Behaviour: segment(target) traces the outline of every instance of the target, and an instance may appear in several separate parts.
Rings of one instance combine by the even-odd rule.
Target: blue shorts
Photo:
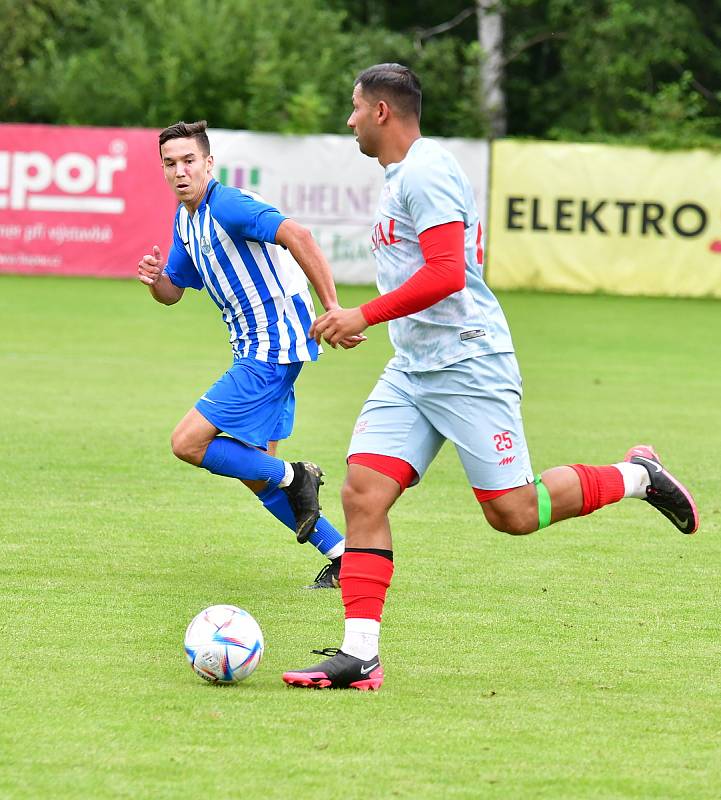
[[[387,367],[362,408],[350,443],[348,455],[367,453],[394,457],[407,461],[421,478],[447,439],[454,444],[472,488],[491,491],[513,488],[531,482],[533,477],[521,416],[521,380],[514,353],[502,353],[469,358],[437,370],[425,372],[405,372]]]
[[[249,445],[267,449],[268,442],[288,438],[293,428],[295,406],[294,385],[302,367],[302,362],[287,364],[268,363],[251,358],[241,358],[235,360],[230,369],[208,389],[195,405],[200,414],[221,431]]]

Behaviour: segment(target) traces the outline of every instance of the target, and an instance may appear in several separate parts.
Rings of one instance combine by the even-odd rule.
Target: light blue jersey
[[[285,217],[258,197],[236,188],[226,187],[211,178],[204,198],[192,216],[181,203],[176,213],[173,243],[165,270],[172,283],[179,287],[205,288],[218,307],[229,330],[234,357],[284,364],[316,360],[320,349],[307,334],[315,315],[307,281],[300,267],[275,244],[276,233]]]
[[[361,410],[347,455],[378,454],[410,463],[419,481],[446,439],[454,443],[471,485],[482,492],[497,492],[520,486],[533,480],[521,415],[522,386],[509,329],[500,305],[483,280],[481,228],[472,187],[454,157],[433,140],[417,139],[401,162],[388,165],[372,236],[372,247],[377,263],[377,285],[383,295],[397,288],[417,272],[425,262],[418,236],[432,227],[462,221],[465,231],[465,287],[426,309],[389,321],[389,335],[396,352]]]
[[[505,317],[495,297],[483,280],[480,223],[472,188],[454,156],[433,140],[422,138],[415,141],[402,161],[387,166],[372,236],[372,249],[377,263],[377,286],[382,295],[392,291],[409,279],[425,263],[419,242],[419,235],[429,228],[461,220],[465,229],[466,287],[426,309],[389,322],[389,335],[396,354],[389,364],[391,368],[412,372],[435,370],[473,356],[494,353],[513,352],[513,343]]]

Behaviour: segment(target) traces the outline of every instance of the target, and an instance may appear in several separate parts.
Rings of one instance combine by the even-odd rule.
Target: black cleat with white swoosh
[[[366,661],[348,654],[336,648],[326,648],[322,650],[313,650],[317,655],[331,656],[327,660],[308,668],[284,673],[282,678],[285,683],[291,686],[309,688],[353,688],[361,691],[378,690],[383,682],[383,669],[378,656]]]
[[[678,530],[685,534],[692,534],[697,531],[699,523],[697,507],[690,492],[672,475],[664,468],[657,454],[650,445],[636,445],[628,451],[624,460],[631,463],[642,465],[649,474],[650,484],[646,490],[646,501],[673,523]]]

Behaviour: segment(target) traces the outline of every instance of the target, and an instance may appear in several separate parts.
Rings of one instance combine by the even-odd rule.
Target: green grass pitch
[[[670,468],[694,489],[700,510],[701,531],[686,539],[648,505],[631,500],[529,537],[508,537],[487,527],[452,448],[446,446],[421,485],[405,494],[392,513],[397,573],[387,602],[381,647],[387,681],[379,693],[289,690],[279,679],[283,670],[312,664],[311,648],[339,645],[342,632],[340,593],[301,591],[324,562],[308,544],[301,548],[240,484],[181,464],[169,451],[169,435],[176,422],[230,361],[224,327],[208,298],[190,292],[177,307],[161,307],[135,282],[3,277],[0,290],[0,798],[318,798],[687,798],[694,800],[721,796],[721,502],[719,488],[721,437],[721,303],[709,301],[503,294],[525,381],[524,415],[535,470],[567,462],[610,463],[639,441],[654,443]],[[391,351],[384,329],[372,329],[369,343],[353,352],[330,351],[300,376],[295,434],[280,450],[286,457],[317,460],[328,473],[321,500],[329,518],[340,523],[345,450],[356,414]],[[257,616],[266,636],[266,656],[254,676],[234,688],[209,687],[192,674],[182,651],[183,629],[202,607],[223,602],[238,604]],[[350,306],[373,294],[369,288],[343,288],[340,300]]]

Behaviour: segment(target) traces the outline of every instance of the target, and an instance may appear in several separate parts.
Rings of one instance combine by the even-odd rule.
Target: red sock
[[[339,579],[346,618],[358,618],[373,619],[380,622],[387,591],[390,584],[394,569],[393,560],[368,550],[345,549],[342,559]]]
[[[624,496],[624,483],[622,473],[615,466],[593,466],[576,464],[571,466],[578,475],[581,483],[583,503],[579,516],[587,515],[602,507],[620,501]]]

